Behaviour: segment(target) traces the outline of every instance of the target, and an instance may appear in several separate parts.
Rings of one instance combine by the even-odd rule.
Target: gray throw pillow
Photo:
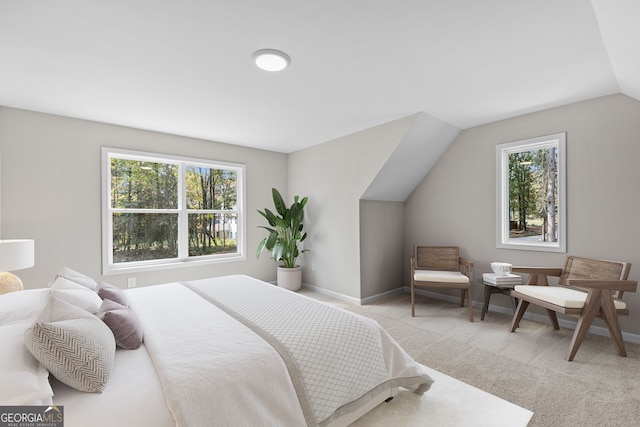
[[[97,317],[105,322],[106,325],[110,328],[114,335],[117,346],[124,349],[131,350],[139,349],[143,341],[143,331],[137,316],[132,310],[122,305],[108,299],[105,299],[97,313]]]
[[[60,381],[80,391],[101,393],[108,381],[112,372],[115,354],[115,340],[109,328],[98,318],[84,310],[56,298],[52,298],[31,328],[25,330],[25,344],[29,351]]]
[[[100,298],[104,300],[107,299],[115,302],[126,307],[129,307],[129,302],[123,290],[115,286],[105,282],[101,282],[97,287],[97,291]]]

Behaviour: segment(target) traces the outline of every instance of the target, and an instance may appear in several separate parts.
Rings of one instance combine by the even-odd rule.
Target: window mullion
[[[189,254],[188,239],[189,239],[188,220],[188,213],[186,207],[186,178],[185,163],[181,162],[179,165],[178,180],[178,198],[179,196],[178,205],[178,225],[179,229],[178,240],[178,258],[184,260],[188,258]]]

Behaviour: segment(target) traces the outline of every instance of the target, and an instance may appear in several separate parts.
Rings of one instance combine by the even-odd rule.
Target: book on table
[[[503,285],[511,284],[515,285],[517,284],[521,284],[522,280],[521,276],[514,274],[499,275],[494,273],[483,273],[483,281],[493,284],[505,284]]]

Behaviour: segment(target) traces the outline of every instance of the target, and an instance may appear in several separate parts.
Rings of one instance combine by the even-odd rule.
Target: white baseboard
[[[460,298],[442,294],[421,289],[416,289],[416,293],[431,298],[459,304]],[[545,315],[534,313],[526,312],[523,318],[542,323],[549,323],[549,318]],[[622,331],[622,335],[625,342],[640,344],[640,335]],[[493,311],[513,316],[513,310],[505,307],[489,304],[488,311]],[[607,328],[598,326],[591,326],[589,332],[596,335],[609,337],[610,335]],[[569,329],[575,329],[577,322],[566,319],[559,318],[558,322],[560,326]],[[482,311],[482,302],[473,301],[473,307]],[[410,287],[403,287],[404,292],[410,292]]]
[[[362,305],[361,299],[352,297],[339,293],[322,288],[303,283],[302,286],[304,288],[318,293],[324,295],[346,302],[357,305]]]
[[[303,283],[303,287],[318,293],[349,303],[357,305],[365,305],[402,293],[409,293],[411,289],[407,286],[398,288],[378,294],[362,299],[352,297],[336,292]],[[416,289],[416,294],[426,296],[435,299],[459,304],[460,300],[459,297],[451,296],[429,291],[422,289]],[[527,312],[524,316],[525,319],[531,320],[542,323],[548,323],[549,319],[545,315]],[[629,343],[640,344],[640,335],[622,331],[624,341]],[[610,335],[608,329],[600,326],[591,326],[589,332],[597,335],[609,337]],[[513,315],[512,309],[491,304],[487,310],[509,315]],[[558,318],[559,325],[568,329],[575,329],[576,325],[575,321]],[[482,302],[478,301],[473,301],[473,308],[482,311]]]
[[[362,299],[361,300],[361,305],[364,305],[369,304],[375,302],[379,300],[385,299],[392,296],[400,294],[405,292],[404,288],[397,288],[397,289],[378,294]]]
[[[306,284],[303,283],[303,288],[328,296],[332,297],[336,299],[357,305],[364,305],[372,303],[376,301],[384,299],[395,295],[400,294],[405,292],[405,288],[399,288],[389,291],[384,292],[373,296],[362,299],[351,297],[332,291]]]

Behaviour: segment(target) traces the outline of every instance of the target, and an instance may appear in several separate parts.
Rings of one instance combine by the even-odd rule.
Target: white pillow
[[[24,333],[31,325],[33,321],[23,321],[0,327],[0,342],[2,346],[0,353],[0,406],[14,406],[52,404],[53,392],[49,383],[49,373],[43,365],[29,353],[24,343]]]
[[[110,329],[99,319],[93,315],[75,306],[56,298],[52,298],[34,325],[25,331],[24,340],[27,348],[58,380],[80,391],[101,393],[110,378],[113,366],[116,346],[114,337]]]
[[[61,277],[81,285],[91,290],[95,290],[98,286],[97,282],[94,279],[67,267],[62,267],[58,272],[56,278]]]
[[[92,313],[96,313],[102,304],[102,300],[97,293],[83,286],[62,277],[58,277],[53,283],[50,288],[44,288],[24,290],[8,293],[0,295],[0,326],[18,322],[29,321],[34,322],[38,317],[48,302],[52,295],[58,298],[68,302]]]
[[[96,292],[86,287],[59,275],[54,281],[50,288],[54,297],[60,299],[85,310],[93,314],[97,312],[102,302],[102,300]]]
[[[18,322],[30,321],[32,323],[39,315],[46,305],[50,297],[50,291],[46,288],[39,289],[23,290],[0,295],[0,326]]]

